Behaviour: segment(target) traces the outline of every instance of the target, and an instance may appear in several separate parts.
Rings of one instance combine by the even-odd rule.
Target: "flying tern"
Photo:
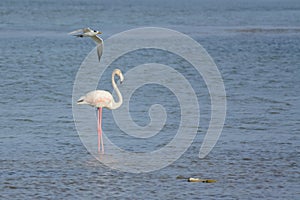
[[[71,32],[68,34],[78,37],[91,37],[95,42],[97,47],[97,51],[99,62],[102,55],[103,49],[103,42],[102,38],[101,38],[96,35],[101,34],[102,34],[102,32],[90,29],[91,28],[82,28],[84,29],[79,29]]]

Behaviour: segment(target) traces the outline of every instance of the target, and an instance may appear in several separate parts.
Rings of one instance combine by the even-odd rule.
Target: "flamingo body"
[[[101,108],[99,107],[105,108],[112,109],[113,98],[110,92],[103,90],[96,90],[88,93],[84,96],[82,97],[78,100],[78,104],[85,104],[90,105],[94,107]]]
[[[86,104],[97,108],[98,114],[98,123],[97,121],[98,127],[98,151],[100,152],[102,148],[102,153],[104,153],[104,146],[102,136],[102,108],[107,108],[111,110],[116,109],[121,106],[123,101],[122,96],[116,84],[114,79],[115,75],[119,76],[121,84],[124,79],[122,72],[118,69],[115,69],[112,74],[112,85],[119,99],[118,102],[115,101],[111,93],[107,91],[103,90],[96,90],[89,92],[85,95],[79,98],[77,102],[77,104]]]

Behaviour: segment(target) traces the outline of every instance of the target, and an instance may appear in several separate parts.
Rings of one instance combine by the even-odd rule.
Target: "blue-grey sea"
[[[296,199],[300,199],[300,139],[300,4],[299,0],[161,0],[61,0],[1,0],[0,5],[0,150],[0,199]],[[226,119],[222,133],[215,147],[204,159],[199,159],[198,154],[211,117],[210,97],[204,80],[196,87],[201,113],[197,135],[190,147],[179,159],[165,168],[147,173],[129,173],[111,169],[100,162],[90,154],[82,143],[76,129],[72,111],[72,92],[76,74],[82,62],[95,45],[89,38],[75,38],[66,33],[84,27],[89,27],[104,32],[101,36],[104,40],[117,33],[134,28],[147,27],[159,27],[172,29],[186,34],[201,44],[214,60],[222,76],[226,90],[227,108]],[[117,144],[128,151],[148,151],[158,148],[172,139],[177,130],[181,112],[176,105],[177,101],[169,90],[146,85],[136,91],[131,102],[131,115],[137,124],[144,126],[149,123],[148,108],[156,103],[165,105],[168,116],[166,127],[161,134],[166,134],[166,141],[161,141],[164,135],[147,141],[142,140],[140,146],[131,145],[130,139],[117,127],[110,110],[103,110],[103,132]],[[195,76],[201,78],[199,74],[189,73],[182,70],[189,63],[180,61],[155,50],[149,50],[141,53],[125,56],[112,64],[111,68],[119,67],[124,73],[139,64],[154,62],[165,64],[177,69],[192,83]],[[218,180],[214,183],[192,183],[178,177],[192,177]],[[112,91],[109,70],[106,78],[102,79],[98,87]],[[122,87],[126,87],[126,77]],[[152,99],[147,94],[152,92]]]

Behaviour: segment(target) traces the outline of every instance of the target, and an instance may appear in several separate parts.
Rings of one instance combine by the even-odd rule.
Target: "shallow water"
[[[1,8],[0,41],[1,45],[0,74],[0,129],[1,169],[0,176],[1,186],[0,199],[27,199],[34,198],[57,199],[93,199],[97,198],[152,199],[262,199],[299,199],[300,170],[299,149],[300,119],[299,104],[300,10],[298,1],[281,1],[271,0],[246,2],[242,0],[211,1],[191,1],[187,2],[167,1],[115,1],[111,3],[107,1],[71,1],[5,1],[0,2]],[[73,85],[77,71],[84,58],[92,49],[94,44],[89,40],[83,39],[79,42],[65,33],[86,26],[102,30],[104,40],[114,34],[127,29],[148,26],[167,27],[187,34],[201,44],[213,58],[223,76],[227,97],[227,115],[222,135],[212,152],[204,159],[198,159],[199,150],[210,119],[210,103],[208,91],[203,81],[193,88],[197,91],[201,112],[198,134],[189,148],[177,161],[163,169],[154,172],[133,174],[113,170],[97,161],[82,144],[75,127],[72,112],[72,95]],[[104,131],[111,140],[126,150],[139,151],[151,151],[161,147],[174,136],[180,116],[176,100],[170,91],[162,87],[156,88],[156,95],[145,96],[153,90],[153,86],[148,85],[137,90],[132,99],[132,117],[138,125],[144,125],[149,123],[148,111],[153,99],[164,105],[170,116],[162,133],[148,140],[134,139],[121,132],[114,122],[111,111],[104,110]],[[150,62],[162,63],[171,66],[185,75],[193,83],[202,78],[191,71],[180,70],[182,66],[188,68],[189,64],[171,55],[149,50],[127,55],[113,63],[110,69],[121,66],[124,72],[139,64]],[[181,179],[175,179],[179,175],[186,177],[196,177],[216,179],[216,184],[189,183]],[[99,88],[111,90],[109,69],[101,80]]]

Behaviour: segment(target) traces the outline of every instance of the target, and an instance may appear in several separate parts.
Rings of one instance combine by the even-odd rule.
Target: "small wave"
[[[251,28],[238,28],[231,31],[243,33],[263,33],[278,34],[295,33],[300,33],[300,27],[269,27],[271,28],[265,27],[255,27]]]
[[[15,120],[15,121],[20,122],[35,122],[31,119],[27,118],[18,118],[16,119]]]

